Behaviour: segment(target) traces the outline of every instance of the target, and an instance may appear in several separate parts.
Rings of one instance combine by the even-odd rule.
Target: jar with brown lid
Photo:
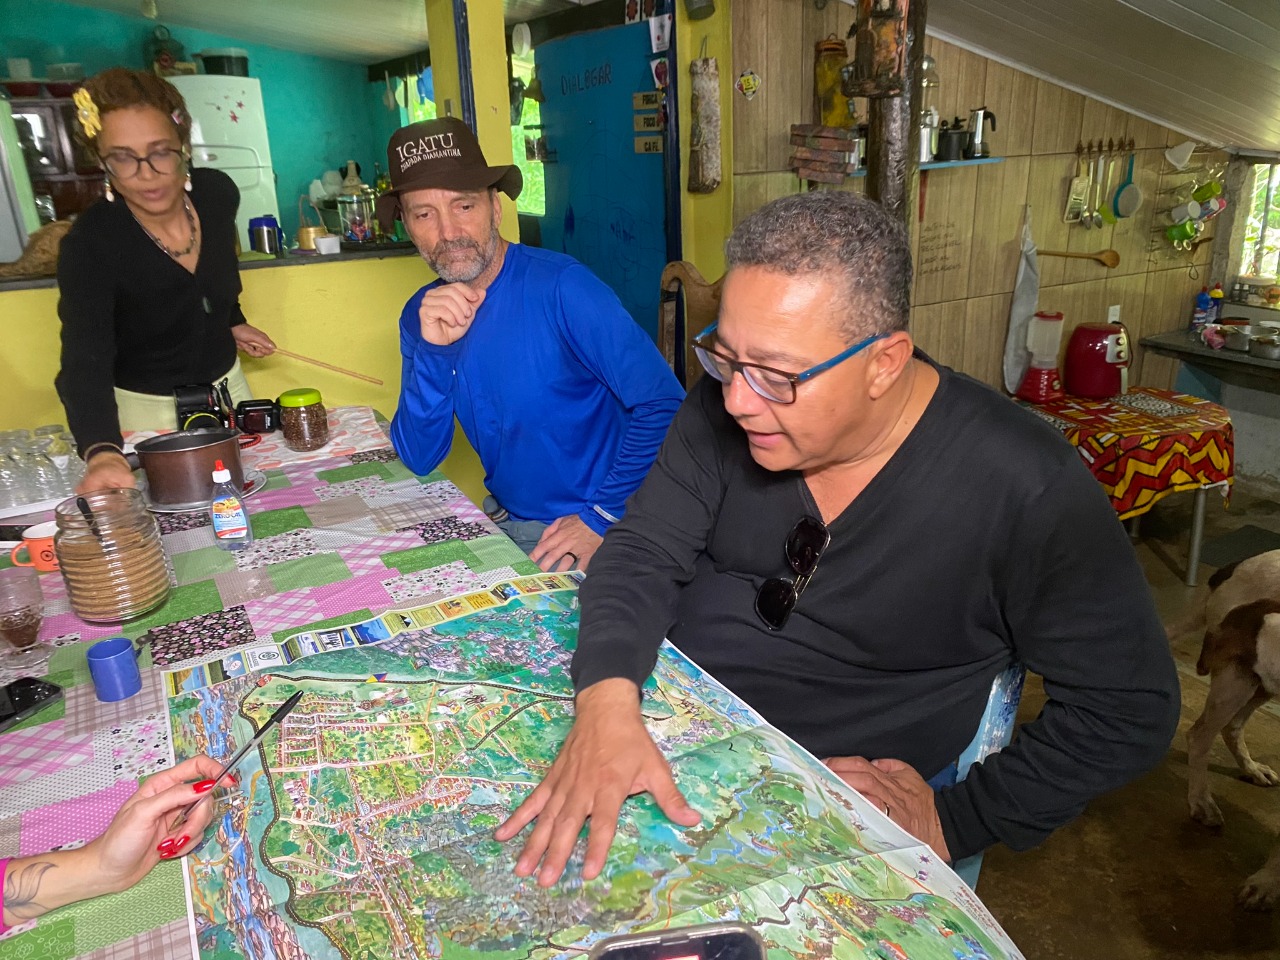
[[[312,388],[299,388],[284,392],[279,398],[281,429],[286,447],[296,452],[306,452],[321,448],[329,442],[328,416],[319,391]]]
[[[114,622],[132,619],[159,607],[169,596],[172,584],[172,572],[162,544],[160,529],[137,489],[110,489],[62,501],[55,510],[55,550],[73,611],[82,619],[91,622]],[[77,504],[79,498],[87,505],[88,517]]]
[[[814,123],[830,127],[843,128],[852,126],[849,102],[842,89],[842,71],[848,59],[846,42],[833,34],[815,44],[814,82]]]

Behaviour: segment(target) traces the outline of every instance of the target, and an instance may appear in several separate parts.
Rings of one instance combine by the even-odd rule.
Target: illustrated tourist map
[[[226,792],[202,847],[187,859],[194,928],[202,960],[551,958],[583,956],[603,936],[727,919],[749,922],[766,940],[772,957],[943,960],[1021,957],[978,900],[938,859],[667,644],[641,704],[646,723],[703,822],[690,830],[671,824],[647,795],[626,802],[606,870],[592,882],[581,881],[582,842],[562,882],[549,890],[511,872],[521,842],[496,843],[491,832],[546,773],[573,721],[569,663],[578,621],[576,579],[542,574],[413,610],[393,611],[367,621],[296,635],[249,663],[234,658],[168,674],[174,749],[179,760],[202,751],[223,759],[245,743],[283,701],[300,689],[304,698],[238,770],[239,785]]]

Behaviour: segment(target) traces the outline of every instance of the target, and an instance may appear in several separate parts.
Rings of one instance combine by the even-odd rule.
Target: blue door
[[[613,289],[634,320],[656,340],[660,274],[666,262],[663,155],[636,152],[633,93],[655,89],[649,64],[650,44],[648,24],[642,22],[549,41],[535,49],[535,60],[545,97],[540,109],[543,131],[551,156],[545,167],[546,207],[541,229],[542,247],[575,256]]]

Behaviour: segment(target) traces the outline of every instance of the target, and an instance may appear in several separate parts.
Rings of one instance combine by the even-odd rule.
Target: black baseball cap
[[[523,186],[522,172],[514,165],[489,166],[475,134],[460,118],[446,117],[411,124],[396,131],[388,142],[387,155],[391,189],[377,199],[377,215],[384,230],[389,230],[401,212],[401,195],[407,191],[435,188],[460,191],[499,189],[513,199],[517,198]]]

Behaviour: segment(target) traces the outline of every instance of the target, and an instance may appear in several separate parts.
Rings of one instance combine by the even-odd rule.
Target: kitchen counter
[[[1236,474],[1280,487],[1280,361],[1269,360],[1238,351],[1213,349],[1204,345],[1197,336],[1186,329],[1144,337],[1139,343],[1146,349],[1182,361],[1174,389],[1223,405],[1230,412],[1235,436]]]
[[[241,271],[287,267],[411,256],[417,257],[417,252],[411,243],[404,246],[388,246],[367,250],[343,250],[339,254],[322,256],[318,255],[294,254],[279,258],[243,260],[239,263]],[[0,293],[19,290],[53,288],[58,285],[55,277],[0,279]]]
[[[1158,334],[1142,338],[1140,345],[1164,355],[1175,357],[1187,363],[1207,369],[1223,379],[1239,382],[1244,380],[1263,381],[1266,385],[1260,388],[1274,391],[1280,388],[1280,361],[1264,359],[1245,352],[1225,349],[1216,350],[1205,345],[1196,334],[1186,329]]]

